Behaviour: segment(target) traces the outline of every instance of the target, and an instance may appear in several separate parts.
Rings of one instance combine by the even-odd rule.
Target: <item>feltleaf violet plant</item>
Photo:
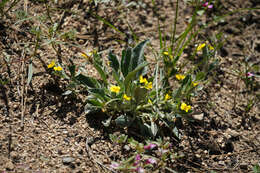
[[[149,63],[146,60],[144,54],[144,50],[149,41],[145,40],[133,48],[128,48],[122,51],[122,57],[118,58],[114,53],[110,52],[108,56],[108,64],[97,51],[93,51],[92,58],[93,59],[92,63],[94,67],[99,74],[100,78],[99,80],[93,77],[87,76],[75,71],[76,68],[69,67],[71,75],[71,80],[78,84],[82,84],[88,91],[85,108],[85,113],[95,115],[99,112],[105,113],[108,117],[103,123],[104,126],[109,126],[112,122],[121,127],[133,127],[139,129],[143,135],[155,137],[160,133],[164,133],[162,129],[169,128],[176,136],[181,137],[176,127],[175,120],[176,118],[184,116],[192,112],[192,107],[186,101],[184,106],[184,101],[181,99],[189,100],[188,96],[196,87],[198,82],[189,75],[180,74],[176,76],[177,80],[180,84],[180,86],[176,91],[166,90],[164,87],[162,77],[156,73],[151,77],[147,77],[153,73],[147,71]]]

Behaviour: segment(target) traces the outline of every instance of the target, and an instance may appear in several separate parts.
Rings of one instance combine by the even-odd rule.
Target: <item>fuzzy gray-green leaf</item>
[[[126,92],[128,89],[130,81],[134,79],[136,76],[137,72],[138,72],[144,68],[144,67],[148,65],[148,63],[147,62],[143,62],[143,63],[139,65],[136,69],[130,72],[125,78],[124,85],[125,83]]]
[[[122,51],[121,67],[121,71],[125,77],[126,75],[127,77],[128,71],[129,73],[129,68],[131,61],[132,50],[131,48],[127,48],[127,49]]]
[[[31,81],[33,74],[33,67],[31,62],[29,65],[28,72],[27,86],[28,85],[29,85]]]
[[[119,62],[117,56],[115,55],[110,51],[108,57],[108,58],[110,62],[110,65],[117,73],[119,69]]]

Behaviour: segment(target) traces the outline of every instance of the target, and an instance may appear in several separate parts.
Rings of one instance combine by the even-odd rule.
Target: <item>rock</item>
[[[199,154],[195,154],[195,155],[197,158],[201,158],[201,155]]]
[[[127,145],[125,145],[124,148],[126,151],[130,151],[131,148]]]
[[[227,131],[232,137],[236,137],[239,136],[239,132],[236,131],[229,128],[228,127]]]
[[[110,162],[108,158],[104,158],[103,161],[104,164],[108,164]]]
[[[12,151],[10,154],[11,158],[14,160],[18,159],[17,160],[19,159],[19,155],[16,151]]]
[[[221,166],[225,166],[225,162],[224,161],[220,161],[217,163]]]
[[[86,144],[90,145],[88,146],[92,145],[95,141],[95,140],[93,136],[89,136],[87,137],[86,138]]]
[[[248,169],[248,165],[245,163],[241,163],[240,166],[241,169],[247,170]]]
[[[63,157],[62,160],[63,164],[68,164],[72,163],[75,159],[71,157]]]
[[[9,161],[5,164],[6,170],[10,171],[13,170],[14,170],[14,164],[10,161]]]
[[[204,113],[198,113],[200,114],[195,114],[191,116],[196,120],[202,121],[204,117]]]

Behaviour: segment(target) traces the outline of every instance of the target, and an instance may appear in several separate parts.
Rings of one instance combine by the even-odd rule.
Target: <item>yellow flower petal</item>
[[[63,70],[61,66],[56,67],[52,68],[56,71],[62,71]]]
[[[208,45],[210,50],[214,50],[214,47],[210,45]]]
[[[195,87],[198,85],[198,82],[192,82],[192,86]]]
[[[152,84],[153,86],[152,82],[149,82],[149,83],[145,85],[145,87],[147,90],[152,89]]]
[[[178,80],[182,80],[186,77],[184,75],[178,74],[175,76],[177,79]]]
[[[113,85],[110,87],[110,91],[113,92],[117,93],[117,95],[120,91],[120,87],[118,86]]]
[[[200,44],[197,48],[197,51],[199,51],[204,47],[206,46],[206,43],[202,43],[204,44]]]
[[[54,60],[52,61],[51,62],[47,67],[49,68],[53,68],[55,65],[55,61]]]
[[[148,82],[146,78],[143,78],[143,76],[140,76],[139,79],[140,83],[144,83],[145,85],[149,83]]]
[[[166,94],[164,98],[165,101],[169,100],[171,97],[169,94]]]
[[[88,60],[92,58],[90,57],[94,54],[92,52],[86,53],[82,52],[81,54],[84,58]]]
[[[186,104],[186,103],[183,102],[181,105],[181,110],[186,111],[184,112],[188,112],[191,108],[191,106]]]
[[[87,54],[83,53],[80,54],[84,57],[84,58],[89,59],[89,56]]]
[[[123,98],[128,101],[132,100],[131,99],[131,97],[130,97],[125,94],[124,94]]]
[[[162,53],[167,56],[169,55],[169,53],[165,51],[165,52]]]

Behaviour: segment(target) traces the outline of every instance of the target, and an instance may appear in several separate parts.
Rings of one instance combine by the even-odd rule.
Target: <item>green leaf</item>
[[[91,103],[92,107],[94,106],[95,107],[101,107],[104,105],[97,99],[87,99],[87,103],[89,103],[86,105],[90,105]]]
[[[5,4],[10,0],[2,0],[0,3],[0,11],[2,11],[5,6]]]
[[[202,16],[204,14],[204,10],[198,10],[197,13],[198,15]]]
[[[253,168],[253,172],[256,173],[260,173],[260,166],[259,165],[255,165]]]
[[[94,65],[95,68],[99,73],[104,82],[107,84],[107,76],[103,69],[102,68],[99,64],[95,62]]]
[[[102,123],[105,127],[109,127],[112,119],[112,116],[110,117],[106,120],[102,121]]]
[[[68,67],[71,75],[71,77],[75,77],[76,66],[75,65],[71,65]]]
[[[84,110],[86,114],[87,115],[91,114],[95,114],[96,115],[99,111],[100,113],[100,111],[102,107],[100,106],[95,106],[94,104],[90,103],[90,101],[88,101],[89,103],[86,104],[84,108]],[[94,102],[96,102],[96,100],[91,100]]]
[[[93,93],[91,94],[96,93],[104,96],[106,93],[105,94],[105,89],[103,88],[92,88],[88,89],[88,92]]]
[[[153,136],[155,137],[158,131],[158,129],[157,125],[153,122],[151,122],[151,126],[150,129]]]
[[[70,90],[68,90],[63,93],[61,94],[64,95],[69,95],[73,92]]]
[[[143,63],[139,65],[136,69],[128,74],[125,78],[124,84],[125,86],[125,90],[127,91],[129,87],[129,84],[132,79],[136,77],[137,72],[141,70],[146,66],[149,64],[147,62],[143,62]]]
[[[205,72],[198,72],[196,75],[195,81],[196,79],[196,81],[203,80],[205,77]]]
[[[146,40],[140,43],[134,48],[127,48],[127,49],[122,51],[121,67],[121,71],[125,77],[126,76],[127,76],[129,72],[133,71],[134,70],[141,64],[144,62],[145,62],[144,55],[144,49],[149,40]],[[139,74],[135,74],[138,76],[143,73],[141,71],[137,73]]]
[[[111,142],[116,143],[117,141],[117,136],[113,134],[109,134],[109,140],[110,138]]]
[[[33,73],[33,67],[31,62],[29,65],[28,72],[27,86],[28,85],[29,85],[32,79]]]
[[[106,94],[106,92],[104,88],[89,88],[88,90],[90,94],[91,92],[91,95],[95,97],[97,100],[97,98],[105,102],[110,99],[108,97]]]
[[[210,63],[208,71],[210,72],[211,71],[216,67],[218,67],[216,66],[220,63],[219,62],[218,60],[213,61],[215,62]]]
[[[133,121],[133,118],[130,117],[126,115],[122,115],[120,116],[116,119],[115,120],[115,121],[117,125],[122,127],[126,127],[130,126]]]
[[[145,123],[141,126],[141,133],[142,131],[143,135],[148,136],[153,136],[151,129],[151,126],[149,124]]]
[[[188,74],[182,82],[182,87],[184,87],[186,85],[190,85],[191,81],[191,76],[189,75]]]
[[[131,60],[130,72],[131,71],[132,71],[137,68],[139,64],[143,63],[145,61],[144,56],[144,49],[146,45],[149,41],[150,40],[146,40],[140,43],[134,48],[133,49]],[[137,74],[139,77],[141,73],[138,73],[140,74]]]
[[[79,75],[74,78],[80,82],[80,83],[88,87],[93,88],[97,88],[98,84],[98,81],[95,79],[94,78],[85,76],[86,75],[79,74]]]
[[[131,48],[127,48],[127,49],[122,51],[121,67],[121,71],[125,77],[126,75],[127,77],[128,71],[129,73],[129,68],[131,60],[132,50]]]
[[[180,57],[181,56],[176,56],[173,61],[172,63],[174,68],[176,64]]]
[[[181,139],[181,135],[177,127],[176,126],[172,129],[174,130],[172,131],[178,139]]]
[[[113,77],[116,81],[119,86],[122,87],[122,84],[123,86],[121,79],[120,81],[120,77],[118,73],[114,70],[112,70],[112,75]]]
[[[143,88],[144,87],[140,88],[142,87],[137,87],[134,92],[134,97],[135,99],[137,104],[138,104],[145,100],[147,95],[147,91],[148,93],[147,89]]]
[[[118,138],[118,143],[122,143],[120,144],[125,143],[126,143],[128,136],[129,135],[121,134]]]
[[[117,73],[119,69],[119,62],[117,56],[115,55],[110,51],[108,57],[108,58],[110,62],[110,65]]]

